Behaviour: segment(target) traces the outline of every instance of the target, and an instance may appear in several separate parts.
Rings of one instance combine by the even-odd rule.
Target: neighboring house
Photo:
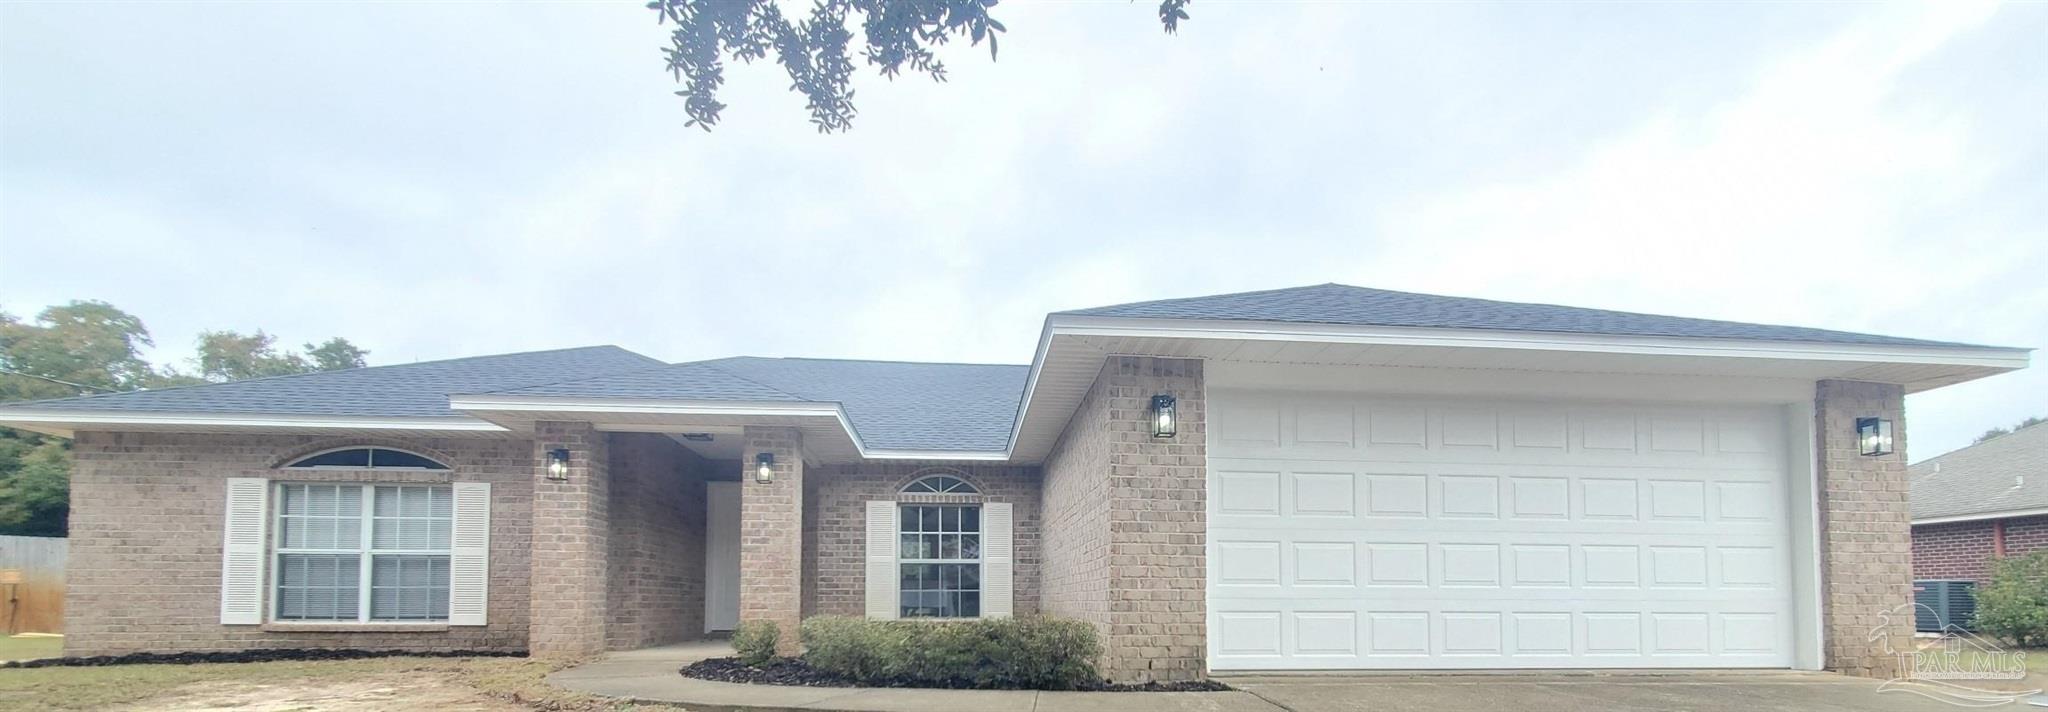
[[[1988,581],[1992,558],[2026,553],[2048,546],[2048,427],[2033,425],[1910,466],[1913,549],[1913,574],[1915,579],[1962,579]]]
[[[1050,613],[1091,621],[1103,633],[1105,674],[1120,680],[1173,679],[1244,670],[1740,667],[1892,672],[1884,614],[1909,600],[1905,447],[1859,440],[1859,421],[1900,423],[1904,395],[2025,367],[2027,350],[1324,285],[1052,313],[1027,366],[742,357],[667,365],[611,346],[483,357],[2,406],[0,424],[75,438],[68,652],[76,654],[310,646],[515,650],[566,657],[675,641],[757,618],[779,622],[789,651],[802,616],[963,617]]]

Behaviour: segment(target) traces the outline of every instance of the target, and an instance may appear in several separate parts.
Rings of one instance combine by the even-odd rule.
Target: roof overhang
[[[1007,461],[1008,452],[870,448],[864,445],[839,404],[827,402],[665,400],[487,395],[463,395],[450,397],[450,407],[523,434],[533,432],[535,422],[553,420],[587,421],[600,431],[631,432],[732,432],[748,426],[795,427],[803,433],[806,457],[821,462],[853,462],[863,460]]]
[[[486,421],[464,416],[436,417],[404,417],[321,415],[189,413],[185,412],[93,411],[42,409],[8,409],[0,413],[0,425],[68,438],[79,430],[95,430],[196,433],[293,432],[315,431],[339,434],[402,434],[428,436],[475,436],[479,434],[508,434],[507,428]]]
[[[1912,519],[1910,523],[1914,526],[1942,524],[2041,516],[2048,516],[2048,508],[2030,508],[2024,509],[1917,518]]]
[[[1505,370],[1568,373],[1675,375],[1813,380],[1838,379],[1900,384],[1909,394],[2027,367],[2031,349],[1964,346],[1905,346],[1609,335],[1444,328],[1417,328],[1216,320],[1118,318],[1054,314],[1045,323],[1013,429],[1012,458],[1019,462],[1037,462],[1047,455],[1109,355],[1129,355],[1263,363]]]

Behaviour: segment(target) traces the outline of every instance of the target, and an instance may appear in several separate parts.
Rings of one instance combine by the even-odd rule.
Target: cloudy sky
[[[730,70],[725,123],[709,135],[688,127],[659,54],[667,35],[641,3],[0,3],[0,308],[20,316],[72,298],[106,299],[143,317],[158,337],[158,360],[186,359],[200,329],[270,330],[292,344],[341,334],[372,350],[373,364],[610,342],[672,361],[745,354],[1024,363],[1046,311],[1127,301],[1328,282],[2020,346],[2048,343],[2048,5],[1197,2],[1180,36],[1161,34],[1150,0],[1003,4],[994,12],[1010,29],[996,63],[974,47],[949,52],[952,82],[858,76],[860,117],[852,134],[818,136],[773,64]],[[2048,367],[1915,396],[1909,402],[1915,459],[1960,446],[1984,429],[2048,411]]]

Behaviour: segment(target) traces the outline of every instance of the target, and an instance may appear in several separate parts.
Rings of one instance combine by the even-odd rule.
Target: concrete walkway
[[[1368,674],[1222,677],[1237,690],[1224,692],[1063,692],[791,687],[714,682],[682,677],[676,670],[696,660],[733,654],[725,641],[704,641],[611,654],[600,661],[555,673],[548,682],[571,690],[634,701],[680,704],[696,712],[956,712],[966,710],[994,712],[1380,712],[1390,710],[1424,710],[1428,712],[1500,712],[1512,710],[1556,710],[1560,712],[1606,712],[1610,710],[1684,710],[1690,712],[1912,712],[1959,709],[1912,693],[1878,693],[1878,682],[1830,674],[1782,671],[1631,673]]]

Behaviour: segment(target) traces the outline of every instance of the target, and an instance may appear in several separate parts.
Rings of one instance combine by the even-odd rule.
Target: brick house
[[[704,636],[753,618],[780,622],[790,650],[799,620],[817,614],[942,618],[1047,613],[1091,621],[1104,635],[1104,672],[1119,680],[1174,679],[1245,670],[1734,667],[1890,672],[1883,626],[1904,637],[1910,623],[1885,617],[1910,594],[1902,396],[2025,367],[2026,350],[1324,285],[1059,312],[1047,317],[1028,366],[741,357],[669,365],[610,346],[482,357],[1,406],[0,424],[72,437],[75,449],[67,652],[74,654],[310,646],[515,650],[574,657]]]
[[[2048,546],[2048,427],[2034,425],[1912,465],[1910,469],[1914,579],[1964,579],[1982,582],[1988,580],[1992,558],[2024,554]]]

